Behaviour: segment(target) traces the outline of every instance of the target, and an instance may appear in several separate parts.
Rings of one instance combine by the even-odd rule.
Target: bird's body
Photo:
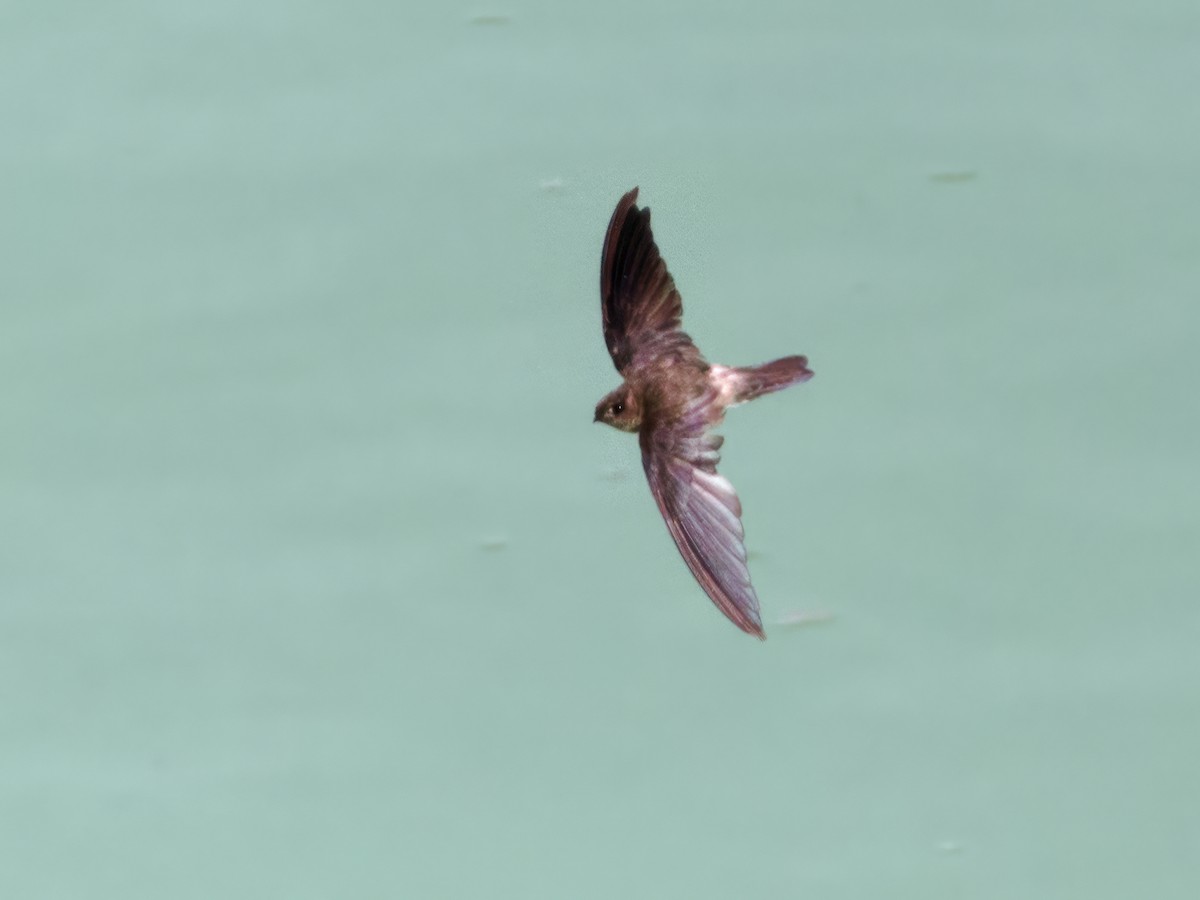
[[[786,357],[758,367],[729,367],[709,364],[681,327],[682,302],[650,232],[650,209],[638,209],[636,187],[619,201],[606,234],[601,267],[602,314],[606,344],[624,383],[597,404],[594,419],[624,431],[638,433],[645,472],[661,512],[683,558],[712,601],[743,631],[764,638],[757,599],[750,581],[743,541],[740,503],[730,483],[716,472],[722,438],[710,432],[721,422],[728,407],[812,378],[805,356]]]

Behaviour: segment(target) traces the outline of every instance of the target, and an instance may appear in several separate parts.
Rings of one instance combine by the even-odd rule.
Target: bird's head
[[[594,422],[602,422],[622,431],[635,432],[640,428],[642,420],[640,407],[634,394],[627,385],[623,385],[604,397],[597,405],[595,411]]]

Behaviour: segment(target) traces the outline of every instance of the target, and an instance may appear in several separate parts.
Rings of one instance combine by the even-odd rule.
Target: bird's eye
[[[619,402],[612,405],[612,412],[616,415],[620,415],[624,410],[624,404]]]

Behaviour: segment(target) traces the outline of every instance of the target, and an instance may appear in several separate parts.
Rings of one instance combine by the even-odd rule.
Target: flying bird
[[[611,218],[603,245],[600,278],[603,332],[607,348],[623,382],[596,405],[594,420],[639,436],[643,465],[653,496],[684,561],[715,605],[741,630],[765,640],[757,597],[750,580],[741,521],[741,504],[730,482],[716,471],[723,438],[711,431],[721,423],[727,408],[811,379],[806,356],[789,356],[755,367],[727,367],[708,363],[681,326],[683,303],[656,245],[650,227],[650,209],[637,207],[637,187],[621,197]]]

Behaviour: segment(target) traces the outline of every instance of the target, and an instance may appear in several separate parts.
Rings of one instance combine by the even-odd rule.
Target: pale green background
[[[0,11],[0,896],[7,898],[1058,898],[1200,897],[1200,494],[1196,346],[1200,331],[1200,7],[1192,0],[1133,2],[514,3],[505,6],[349,2],[22,3]],[[598,243],[616,198],[639,183],[701,348],[726,364],[807,352],[815,381],[730,414],[723,470],[739,488],[770,640],[762,645],[728,626],[685,573],[644,486],[634,439],[591,423],[592,404],[617,382],[599,339]],[[775,623],[797,612],[831,612],[831,624],[792,631]]]

